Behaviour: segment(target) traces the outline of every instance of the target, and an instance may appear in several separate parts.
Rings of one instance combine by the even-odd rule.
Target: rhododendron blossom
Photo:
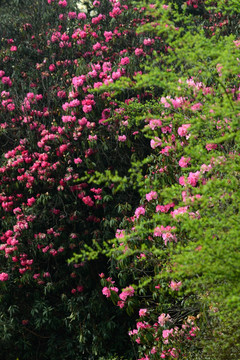
[[[182,285],[182,282],[181,281],[177,282],[176,282],[172,280],[169,286],[170,286],[171,289],[175,291],[179,291]]]
[[[104,294],[106,297],[110,297],[111,296],[111,292],[109,288],[105,287],[102,289],[103,296]]]
[[[188,165],[191,160],[191,159],[190,157],[186,158],[185,157],[181,157],[181,158],[179,162],[179,166],[183,168],[184,168],[188,167]]]
[[[9,275],[6,273],[2,272],[1,274],[0,272],[0,281],[7,281],[9,279]]]
[[[178,128],[178,132],[179,136],[183,137],[184,136],[186,137],[188,133],[188,130],[191,126],[191,124],[186,124],[182,125],[182,126]]]
[[[150,141],[150,144],[151,148],[155,149],[157,147],[161,146],[162,144],[161,138],[160,140],[158,137],[156,137]]]
[[[139,215],[145,215],[145,209],[141,206],[142,207],[138,207],[135,211],[135,215],[137,219],[141,216]]]
[[[167,314],[163,313],[158,317],[158,322],[162,327],[164,326],[166,322],[171,321],[171,318],[169,314],[165,315]]]
[[[134,288],[132,286],[128,286],[130,287],[125,288],[119,296],[122,301],[126,301],[127,298],[130,297],[134,296],[134,292],[135,292]]]
[[[125,57],[121,59],[120,63],[121,65],[125,65],[129,64],[130,61],[128,57]]]
[[[146,315],[147,313],[147,309],[140,309],[139,312],[139,316],[142,317]]]
[[[148,202],[154,199],[157,199],[157,195],[158,196],[156,192],[154,191],[149,192],[151,193],[146,194],[146,198]]]
[[[124,135],[119,135],[118,137],[118,141],[123,142],[127,141],[126,140],[126,136]]]

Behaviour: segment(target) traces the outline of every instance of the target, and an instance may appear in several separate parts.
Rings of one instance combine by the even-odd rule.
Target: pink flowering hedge
[[[39,359],[59,359],[59,350],[64,359],[154,359],[237,359],[239,351],[239,332],[235,315],[239,306],[238,290],[239,256],[239,122],[240,106],[239,83],[239,40],[235,31],[239,9],[229,2],[200,1],[158,1],[146,6],[128,1],[101,0],[88,4],[87,12],[79,12],[75,3],[64,0],[48,0],[43,3],[35,1],[45,15],[37,21],[34,12],[12,37],[4,38],[0,53],[0,133],[1,147],[0,192],[1,239],[0,250],[0,310],[1,348],[6,360]]]

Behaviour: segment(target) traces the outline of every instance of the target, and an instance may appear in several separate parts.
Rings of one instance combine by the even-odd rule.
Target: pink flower
[[[67,1],[65,0],[59,0],[58,6],[59,5],[61,7],[66,7],[67,5]]]
[[[154,191],[149,192],[151,193],[146,194],[146,198],[148,202],[154,199],[157,199],[157,193]]]
[[[137,219],[141,216],[139,215],[144,215],[145,214],[145,210],[144,207],[140,206],[142,207],[138,207],[135,211],[135,215]]]
[[[77,88],[82,86],[84,83],[86,79],[87,78],[83,75],[77,77],[73,77],[72,82],[73,86],[77,89]]]
[[[162,144],[161,138],[160,140],[158,137],[156,137],[150,141],[150,145],[152,149],[156,149],[154,148],[161,146]]]
[[[0,273],[0,281],[7,281],[9,277],[9,275],[8,274],[3,272],[4,273]]]
[[[169,349],[169,353],[173,358],[177,358],[178,356],[178,354],[175,348],[170,349],[172,350]]]
[[[121,77],[121,73],[120,70],[116,70],[118,71],[112,73],[112,79],[115,80],[116,80]]]
[[[135,50],[135,54],[136,56],[140,56],[144,53],[143,49],[139,48],[136,48]]]
[[[176,282],[172,280],[169,286],[174,291],[179,291],[181,286],[182,286],[182,282],[180,281],[181,282]]]
[[[16,52],[17,50],[17,46],[11,46],[10,51],[12,52]]]
[[[94,203],[90,196],[85,196],[87,197],[83,197],[82,200],[85,204],[91,207],[95,204]]]
[[[123,142],[127,141],[126,140],[126,136],[124,135],[119,135],[118,137],[118,141]]]
[[[90,135],[89,134],[88,139],[90,142],[98,140],[97,139],[97,135]]]
[[[151,350],[151,354],[155,354],[157,352],[156,347],[153,347]]]
[[[95,7],[99,7],[101,3],[99,2],[101,1],[95,0],[93,3],[94,8]]]
[[[104,84],[101,82],[97,82],[95,83],[94,84],[94,88],[98,88],[102,86]]]
[[[121,59],[120,63],[121,65],[125,65],[129,64],[130,61],[128,57],[125,57]]]
[[[112,39],[113,34],[112,31],[105,31],[104,33],[105,41],[108,42]]]
[[[163,126],[162,125],[162,121],[159,119],[151,119],[149,122],[149,127],[153,130],[157,127]],[[161,139],[157,138],[155,138],[159,140]]]
[[[116,287],[111,287],[110,290],[115,292],[118,293],[119,289]]]
[[[158,211],[165,213],[166,213],[171,209],[169,208],[174,207],[175,204],[173,203],[169,203],[171,204],[161,205],[157,205],[156,208],[156,212],[160,212]]]
[[[30,206],[32,206],[35,202],[36,200],[33,196],[31,199],[30,197],[27,201],[27,205]]]
[[[60,145],[59,149],[60,153],[62,153],[66,151],[68,147],[66,144],[62,144],[64,145]]]
[[[146,315],[147,311],[147,309],[140,309],[139,312],[139,316],[141,317]]]
[[[83,111],[84,113],[88,113],[92,111],[92,106],[90,105],[84,105],[83,107]]]
[[[190,172],[190,173],[187,180],[189,182],[187,183],[194,187],[196,186],[200,176],[200,172],[198,171],[194,173]]]
[[[124,238],[125,234],[125,230],[123,230],[117,229],[115,236],[118,240],[119,239]]]
[[[161,228],[158,226],[154,229],[154,236],[158,237],[162,236],[162,225]]]
[[[101,49],[101,45],[98,41],[97,43],[93,45],[93,50],[96,51],[100,49]]]
[[[118,301],[117,306],[120,306],[118,307],[123,308],[125,306],[125,302],[123,301]]]
[[[162,326],[164,326],[167,321],[170,321],[171,318],[169,314],[165,315],[167,314],[163,313],[158,317],[158,323]]]
[[[216,149],[218,145],[216,144],[210,143],[206,145],[206,148],[209,152],[211,150],[215,150]]]
[[[191,158],[190,157],[186,158],[182,157],[181,158],[179,161],[179,166],[183,168],[186,168],[187,167],[189,162],[190,162]]]
[[[186,207],[180,207],[171,212],[171,215],[174,219],[177,215],[186,213],[188,209],[188,206],[184,206]]]
[[[105,287],[102,289],[102,294],[106,296],[107,298],[111,296],[111,292],[109,288]]]
[[[78,16],[77,16],[79,20],[86,20],[86,14],[84,13],[78,13]]]
[[[1,78],[3,79],[1,80],[3,84],[5,84],[11,87],[12,86],[12,82],[10,78],[10,77],[5,76]]]
[[[176,235],[169,232],[165,232],[167,233],[163,233],[162,236],[163,239],[166,247],[167,243],[168,242],[173,242],[173,241],[177,242],[177,240]]]
[[[15,109],[15,104],[13,103],[11,103],[7,105],[8,112],[9,111],[14,111]]]
[[[235,40],[237,41],[233,41],[236,47],[240,47],[240,40]]]
[[[187,131],[191,125],[192,124],[183,124],[182,126],[178,128],[178,132],[179,136],[184,137],[182,136],[187,136]]]
[[[49,71],[54,72],[56,68],[57,67],[53,64],[52,63],[49,67]]]
[[[191,106],[191,110],[194,111],[198,110],[202,107],[202,103],[197,103]]]
[[[184,176],[181,176],[179,179],[179,184],[183,186],[186,186],[186,181]]]
[[[152,46],[150,45],[154,44],[155,40],[153,39],[147,38],[149,39],[144,39],[143,44],[146,46]]]
[[[132,297],[134,294],[134,288],[132,286],[128,286],[130,287],[125,288],[119,296],[121,300],[125,301],[127,298],[128,297]]]
[[[71,19],[73,19],[77,17],[77,16],[76,12],[69,12],[68,14],[68,18]]]
[[[75,158],[74,161],[75,164],[79,164],[82,163],[82,160],[78,157],[79,158]]]
[[[162,335],[163,338],[166,339],[167,339],[172,332],[170,331],[173,330],[173,329],[169,330],[163,330]]]
[[[122,13],[121,9],[117,6],[114,7],[112,12],[109,12],[109,14],[111,17],[116,18],[118,16]]]

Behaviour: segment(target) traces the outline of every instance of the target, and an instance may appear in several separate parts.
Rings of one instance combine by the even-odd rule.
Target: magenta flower
[[[119,135],[118,137],[118,141],[121,142],[125,142],[126,140],[126,136],[124,135]]]
[[[177,215],[186,213],[188,209],[188,206],[184,206],[186,207],[180,207],[171,212],[171,215],[174,219]]]
[[[138,207],[135,211],[135,215],[137,219],[141,216],[139,215],[144,215],[145,214],[145,210],[144,207],[140,206],[142,207]]]
[[[206,148],[209,152],[211,150],[215,150],[216,149],[218,145],[216,144],[210,143],[206,145]]]
[[[90,105],[84,105],[83,107],[83,111],[84,113],[88,113],[92,111],[92,106]]]
[[[187,132],[189,128],[191,125],[192,124],[183,124],[182,126],[178,128],[178,132],[179,136],[184,137],[182,136],[187,136]]]
[[[147,195],[146,193],[146,198],[148,202],[154,199],[157,199],[157,193],[154,191],[149,192]]]
[[[167,321],[170,321],[171,318],[169,314],[165,315],[167,314],[163,313],[158,317],[158,323],[162,326],[164,326]]]
[[[4,273],[0,273],[0,281],[7,281],[9,277],[9,275],[8,274],[3,272]]]
[[[156,137],[150,141],[150,145],[152,149],[156,149],[154,148],[158,147],[162,145],[162,142],[160,138]]]
[[[35,202],[36,200],[33,196],[31,199],[30,197],[27,201],[27,205],[30,206],[32,206]]]
[[[117,229],[115,236],[118,240],[119,239],[124,238],[125,234],[125,230],[123,230]]]
[[[110,297],[111,296],[111,292],[109,288],[105,287],[102,289],[102,294],[106,296],[106,297]]]
[[[129,64],[130,61],[128,57],[125,57],[121,59],[120,63],[121,65],[125,65]]]
[[[187,178],[189,184],[194,187],[196,186],[200,176],[200,172],[198,171],[194,173],[190,172],[190,175],[189,173],[188,180]]]
[[[139,48],[136,48],[135,50],[135,54],[136,56],[140,56],[144,53],[143,49]]]
[[[139,312],[139,316],[141,317],[146,315],[147,311],[147,309],[140,309]]]
[[[95,204],[94,203],[90,196],[85,196],[87,197],[83,197],[82,200],[85,204],[91,207]]]
[[[177,282],[176,282],[172,280],[169,286],[173,291],[179,291],[181,286],[182,286],[182,282],[181,281]]]
[[[132,286],[128,286],[130,287],[125,288],[119,296],[122,301],[124,301],[128,298],[126,297],[132,297],[134,294],[134,288]]]
[[[179,161],[179,166],[183,168],[186,168],[187,167],[189,162],[190,162],[191,158],[190,157],[186,158],[182,157],[181,158]]]
[[[116,70],[118,71],[112,73],[112,79],[115,80],[116,80],[121,77],[121,73],[120,70]]]
[[[80,20],[86,20],[86,14],[84,13],[78,13],[77,19],[78,18]]]
[[[58,6],[59,5],[61,7],[66,7],[67,5],[67,1],[65,0],[59,0]]]

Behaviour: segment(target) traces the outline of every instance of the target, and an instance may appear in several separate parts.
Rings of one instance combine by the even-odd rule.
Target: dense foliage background
[[[141,2],[106,0],[80,3],[63,0],[48,0],[20,1],[0,1],[0,32],[2,37],[0,51],[0,142],[1,146],[0,189],[1,242],[0,247],[0,345],[2,358],[7,360],[58,359],[60,351],[63,359],[201,359],[222,360],[239,358],[240,336],[238,317],[239,307],[239,198],[240,89],[239,84],[239,1],[188,0]]]

